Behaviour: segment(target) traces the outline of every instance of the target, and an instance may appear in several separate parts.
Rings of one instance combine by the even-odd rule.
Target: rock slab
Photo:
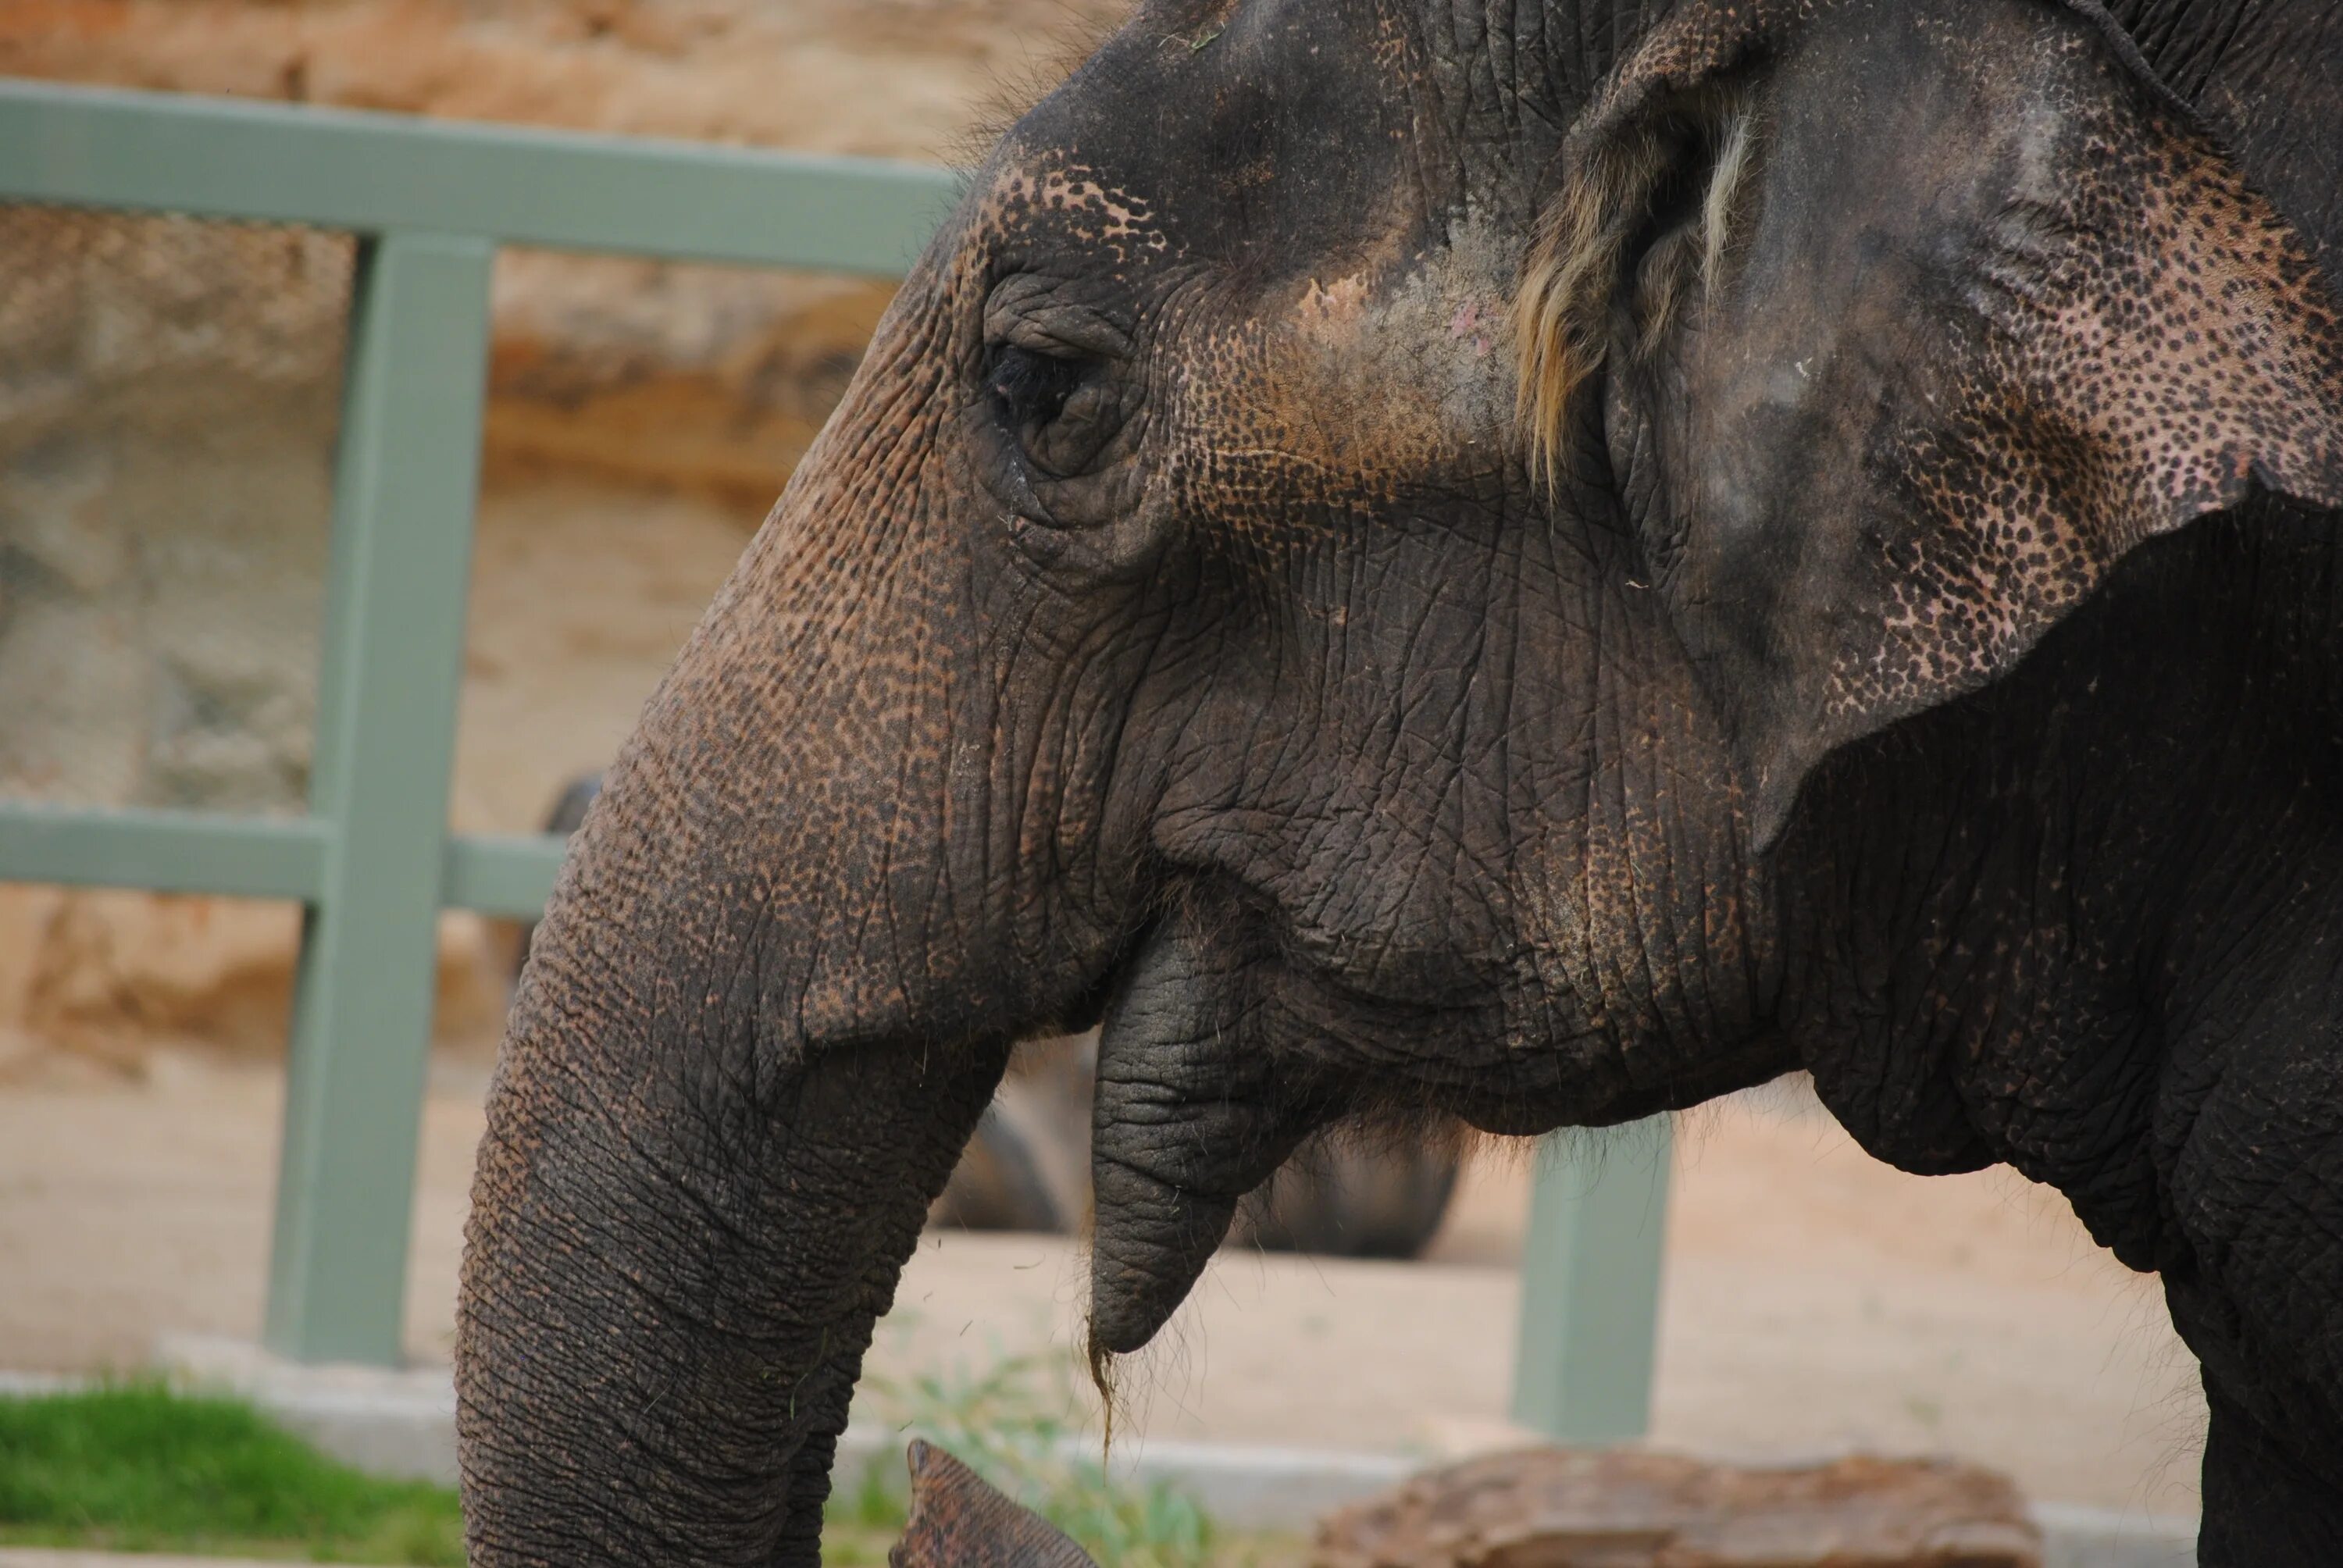
[[[2013,1483],[1993,1472],[1950,1462],[1851,1457],[1824,1465],[1788,1469],[1742,1468],[1644,1452],[1539,1449],[1493,1455],[1416,1477],[1391,1493],[1338,1512],[1322,1524],[1312,1558],[1315,1568],[2042,1568],[2042,1539]]]

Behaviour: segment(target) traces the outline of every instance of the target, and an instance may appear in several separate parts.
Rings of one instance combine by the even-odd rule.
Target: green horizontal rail
[[[960,188],[950,171],[896,161],[819,156],[445,121],[405,116],[0,79],[0,199],[193,214],[371,233],[407,230],[489,237],[501,243],[678,259],[900,276],[921,249]]]
[[[446,849],[441,897],[444,905],[515,920],[533,920],[542,913],[568,847],[567,839],[553,835],[484,835],[453,838]]]
[[[146,889],[160,891],[308,900],[321,885],[331,836],[323,825],[305,819],[236,819],[188,811],[87,809],[12,803],[0,807],[0,880]]]
[[[324,824],[309,819],[241,819],[192,811],[84,809],[0,802],[0,880],[310,901],[318,896],[333,836]],[[464,835],[451,839],[445,852],[440,897],[442,905],[513,920],[535,920],[542,911],[568,849],[561,835]]]

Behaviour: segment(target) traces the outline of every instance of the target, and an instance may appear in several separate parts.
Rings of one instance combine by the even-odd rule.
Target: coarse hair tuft
[[[1534,478],[1551,494],[1557,487],[1574,397],[1603,367],[1611,352],[1614,310],[1631,282],[1638,325],[1635,347],[1647,353],[1677,318],[1696,283],[1704,301],[1715,297],[1733,234],[1734,218],[1755,161],[1755,117],[1745,94],[1713,90],[1631,132],[1597,137],[1564,152],[1570,166],[1535,225],[1513,307],[1518,378],[1516,414]],[[1670,181],[1690,165],[1706,182],[1680,225],[1649,247],[1630,280],[1627,253],[1684,190]]]

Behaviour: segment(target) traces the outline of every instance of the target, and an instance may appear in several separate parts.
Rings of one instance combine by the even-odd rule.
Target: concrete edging
[[[374,1473],[453,1484],[456,1476],[453,1384],[445,1369],[391,1372],[356,1367],[299,1367],[277,1361],[246,1343],[207,1338],[171,1336],[159,1346],[156,1364],[173,1382],[234,1392],[344,1462]],[[1188,1491],[1216,1519],[1241,1529],[1304,1530],[1330,1510],[1386,1490],[1425,1466],[1426,1461],[1402,1455],[1155,1440],[1113,1460],[1115,1473],[1142,1485],[1166,1482]],[[2196,1521],[2058,1503],[2036,1503],[2032,1511],[2046,1537],[2045,1568],[2185,1568],[2195,1562]],[[842,1488],[873,1478],[890,1487],[903,1484],[902,1434],[881,1427],[856,1426],[840,1439],[838,1474]],[[89,1380],[0,1372],[0,1396],[62,1392],[86,1385]],[[1070,1443],[1070,1456],[1091,1457],[1093,1448]]]

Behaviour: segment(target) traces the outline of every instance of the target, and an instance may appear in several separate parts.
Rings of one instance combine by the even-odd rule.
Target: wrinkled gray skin
[[[2211,1397],[2205,1560],[2318,1562],[2343,1528],[2343,586],[2329,510],[2343,503],[2343,355],[2317,255],[2343,230],[2343,30],[2323,0],[2132,3],[2111,18],[2077,0],[1694,0],[1656,10],[1404,0],[1188,0],[1151,5],[1007,136],[900,294],[850,394],[654,702],[583,831],[520,990],[477,1182],[458,1366],[473,1563],[812,1564],[832,1452],[873,1322],[1016,1037],[1105,1020],[1096,1109],[1093,1341],[1101,1356],[1143,1344],[1183,1296],[1241,1194],[1329,1120],[1440,1111],[1507,1134],[1642,1117],[1803,1066],[1867,1149],[1917,1171],[2007,1162],[2065,1191],[2099,1239],[2164,1282]],[[1577,303],[1607,359],[1568,402],[1549,488],[1517,418],[1514,327],[1542,216],[1604,166],[1650,176],[1613,200],[1624,246]],[[1713,150],[1744,111],[1755,130],[1744,178],[1712,204]],[[1715,206],[1725,223],[1702,279],[1661,265]]]

